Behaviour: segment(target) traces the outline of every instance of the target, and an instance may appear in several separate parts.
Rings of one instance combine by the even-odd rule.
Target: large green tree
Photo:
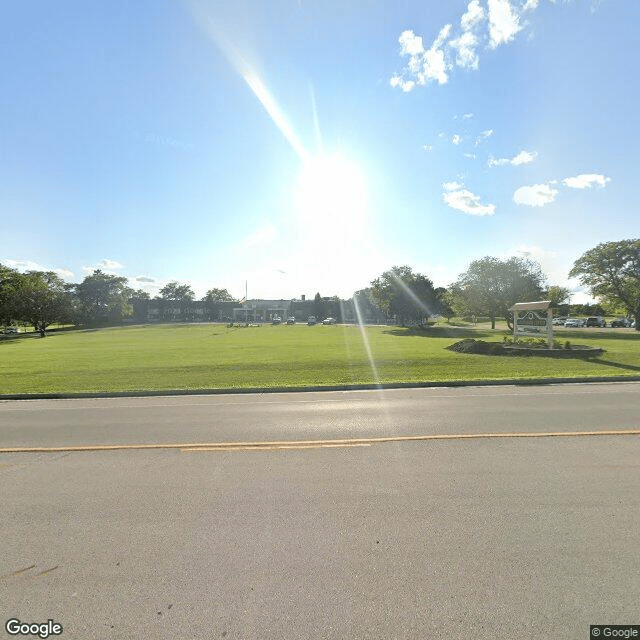
[[[132,295],[133,290],[127,286],[127,278],[105,273],[98,269],[91,274],[85,277],[82,283],[75,285],[75,293],[79,303],[80,318],[82,322],[101,323],[118,321],[132,313],[132,309],[128,302]]]
[[[628,315],[634,317],[636,324],[636,330],[640,331],[639,323],[640,317],[640,239],[632,239],[613,242],[604,242],[586,252],[575,262],[568,276],[578,278],[581,283],[590,287],[591,294],[609,305],[617,304],[625,308]]]
[[[509,310],[515,303],[542,299],[546,279],[538,263],[527,258],[515,257],[503,260],[493,257],[486,257],[472,262],[464,273],[459,276],[458,280],[449,287],[449,301],[457,313],[489,316],[493,330],[497,318],[503,317],[512,329],[512,314]]]
[[[176,281],[171,281],[164,286],[160,291],[160,296],[164,301],[173,303],[178,309],[178,313],[183,320],[190,316],[191,303],[194,299],[195,295],[190,285],[186,284],[181,284]]]
[[[73,299],[69,290],[70,288],[58,275],[53,272],[30,271],[23,275],[13,293],[10,305],[14,319],[30,324],[44,338],[47,327],[54,323],[70,322],[74,311]]]
[[[428,318],[438,313],[440,308],[437,296],[432,282],[427,276],[413,272],[409,266],[395,266],[371,282],[371,296],[376,305],[389,316],[396,316],[398,323],[402,325],[423,323]]]
[[[204,303],[206,313],[208,320],[219,320],[223,317],[230,318],[234,304],[238,301],[229,293],[227,289],[214,288],[207,291],[205,295],[202,299]]]
[[[24,277],[15,269],[5,266],[0,263],[0,323],[5,324],[10,324],[15,319],[14,312],[15,293]]]

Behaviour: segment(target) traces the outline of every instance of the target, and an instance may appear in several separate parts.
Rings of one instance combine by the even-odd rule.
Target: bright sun
[[[299,219],[304,230],[317,236],[348,240],[354,239],[363,232],[363,227],[366,222],[366,184],[363,175],[357,166],[339,154],[315,156],[306,162],[301,172],[296,189],[296,207]]]

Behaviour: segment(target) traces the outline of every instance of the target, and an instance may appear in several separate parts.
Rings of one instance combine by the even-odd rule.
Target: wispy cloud
[[[242,247],[245,249],[253,249],[265,246],[269,244],[277,237],[278,233],[276,227],[270,224],[267,224],[257,229],[246,237],[242,243]]]
[[[488,166],[492,167],[508,165],[517,166],[531,163],[536,158],[537,154],[536,152],[529,152],[523,150],[513,157],[511,158],[496,158],[490,157],[488,161]]]
[[[119,270],[125,268],[122,264],[114,260],[108,259],[102,259],[99,264],[103,268],[111,270]]]
[[[445,191],[443,194],[443,201],[452,208],[469,215],[480,216],[490,216],[495,214],[495,205],[491,204],[485,205],[481,204],[480,197],[465,188],[463,184],[456,182],[445,182],[442,186]]]
[[[456,134],[454,136],[453,134],[451,141],[454,145],[458,145],[462,142],[462,138],[460,135]]]
[[[488,129],[483,131],[482,131],[476,139],[475,145],[478,146],[484,142],[495,133],[493,129]]]
[[[9,267],[17,270],[21,272],[34,271],[52,272],[67,280],[74,277],[74,273],[68,269],[60,268],[52,268],[41,264],[31,260],[0,259],[0,264],[4,264]]]
[[[563,184],[571,188],[578,189],[583,189],[595,187],[605,187],[612,179],[600,174],[582,174],[577,176],[564,179]]]
[[[412,30],[404,30],[399,38],[401,56],[410,58],[400,73],[394,74],[390,80],[390,85],[409,93],[417,86],[423,86],[430,82],[445,84],[449,81],[450,73],[456,68],[472,70],[478,70],[480,58],[479,51],[483,47],[491,50],[514,40],[517,34],[523,30],[522,14],[536,10],[539,0],[520,0],[519,4],[511,0],[488,0],[486,10],[479,0],[471,0],[460,19],[459,27],[454,29],[453,24],[447,24],[441,28],[430,48],[426,49],[423,44],[423,39]]]
[[[548,184],[536,184],[538,185],[525,186],[521,187],[515,191],[513,198],[515,203],[535,207],[541,207],[553,202],[558,194],[558,190],[553,188]]]

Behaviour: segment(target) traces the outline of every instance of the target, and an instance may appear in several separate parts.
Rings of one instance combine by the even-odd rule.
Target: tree
[[[639,323],[640,317],[640,239],[633,239],[614,242],[604,242],[586,252],[575,262],[569,276],[578,278],[581,283],[590,287],[591,295],[599,298],[605,303],[612,305],[618,304],[624,307],[628,315],[634,317],[636,324],[636,331],[640,331]]]
[[[556,314],[565,316],[570,314],[570,301],[571,293],[569,289],[558,285],[553,285],[548,287],[546,291],[543,294],[544,299],[550,301],[550,305]]]
[[[386,319],[386,315],[377,305],[374,301],[371,287],[354,292],[351,300],[357,323],[373,322],[381,322]]]
[[[14,269],[0,264],[0,321],[4,324],[10,324],[15,318],[13,315],[14,311],[13,308],[15,300],[15,293],[21,282],[24,276]]]
[[[229,293],[227,289],[212,288],[214,289],[209,289],[203,298],[203,301],[208,302],[236,302],[236,299]]]
[[[450,300],[454,309],[458,312],[489,316],[492,329],[495,329],[496,318],[504,317],[509,327],[513,326],[512,313],[508,310],[517,302],[533,301],[541,299],[546,278],[538,264],[528,258],[514,257],[504,261],[493,257],[486,257],[472,262],[464,273],[460,275],[457,281],[450,286]]]
[[[408,323],[419,324],[439,311],[439,305],[432,281],[427,277],[418,273],[414,273],[409,266],[395,266],[371,282],[371,294],[374,302],[388,315],[396,316],[399,323],[403,326]]]
[[[556,308],[564,304],[567,304],[570,298],[570,289],[556,285],[552,286],[549,286],[543,294],[545,299],[551,301],[551,308]]]
[[[69,288],[59,276],[53,272],[47,272],[29,271],[20,278],[18,287],[14,291],[10,305],[15,319],[30,324],[40,333],[41,337],[45,337],[47,327],[54,323],[69,321],[73,313],[73,300]]]
[[[186,319],[186,312],[194,298],[194,293],[189,284],[181,284],[176,281],[171,281],[160,290],[160,297],[166,301],[177,303],[180,317]]]
[[[123,317],[131,315],[132,311],[131,306],[127,303],[134,291],[127,286],[127,278],[104,273],[98,269],[84,279],[82,283],[75,285],[75,293],[80,305],[80,319],[85,322],[96,323],[119,321]]]
[[[207,291],[203,299],[208,320],[218,320],[223,317],[230,317],[232,312],[233,304],[238,301],[225,289],[214,288]]]
[[[439,287],[435,289],[436,297],[438,301],[439,305],[439,313],[447,318],[447,322],[450,322],[451,317],[455,315],[454,311],[450,303],[450,293],[445,287]]]

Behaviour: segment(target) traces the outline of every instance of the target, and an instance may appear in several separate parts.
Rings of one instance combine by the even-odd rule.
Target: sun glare
[[[363,174],[355,164],[338,154],[316,156],[305,162],[298,180],[296,192],[296,208],[303,230],[321,236],[329,236],[350,240],[362,234],[366,219],[366,184]]]

